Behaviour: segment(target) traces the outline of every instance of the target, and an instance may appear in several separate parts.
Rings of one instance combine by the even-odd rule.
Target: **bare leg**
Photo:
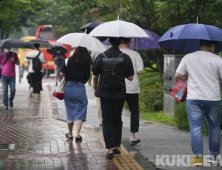
[[[69,132],[69,137],[70,137],[74,136],[72,134],[74,122],[70,122],[72,123],[67,123],[68,128]]]
[[[135,132],[131,132],[131,136],[130,141],[137,141],[137,138],[135,136]]]
[[[76,138],[79,138],[80,137],[80,133],[83,122],[82,120],[79,120],[75,122],[76,124]]]
[[[108,151],[108,153],[113,153],[113,148],[109,148]]]

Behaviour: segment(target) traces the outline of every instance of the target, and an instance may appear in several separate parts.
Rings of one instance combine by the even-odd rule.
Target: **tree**
[[[70,4],[73,8],[73,15],[89,15],[94,17],[98,20],[104,21],[115,20],[119,14],[123,20],[127,21],[132,22],[143,28],[154,32],[161,35],[174,26],[182,24],[193,23],[197,22],[197,15],[199,18],[199,23],[207,24],[216,26],[221,27],[222,4],[222,0],[155,0],[93,0],[89,1],[85,0],[63,0]],[[163,66],[163,53],[166,53],[166,50],[153,50],[140,53],[142,54],[144,59],[151,70],[155,71],[155,67],[152,67],[153,63],[157,64],[160,75],[162,78]],[[148,59],[144,57],[148,57],[153,56]]]
[[[0,38],[2,38],[3,39],[8,37],[12,31],[17,30],[19,30],[22,25],[26,25],[27,19],[24,14],[33,13],[34,9],[39,5],[38,0],[15,0],[17,1],[11,0],[1,0],[0,3],[0,24],[1,34]]]
[[[84,18],[80,16],[73,15],[73,8],[68,4],[60,0],[39,0],[39,2],[43,5],[35,11],[35,15],[29,18],[29,22],[27,23],[32,26],[34,30],[40,25],[55,25],[60,26],[61,29],[56,28],[53,30],[57,32],[57,33],[64,34],[72,32],[77,32],[81,26],[82,26],[86,23],[87,23],[90,18]]]

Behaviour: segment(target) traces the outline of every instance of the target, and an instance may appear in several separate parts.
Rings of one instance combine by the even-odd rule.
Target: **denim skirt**
[[[78,120],[86,121],[86,118],[88,101],[85,88],[85,85],[79,82],[73,81],[67,81],[65,87],[64,97],[64,101],[66,109],[66,118],[67,122],[74,122]]]

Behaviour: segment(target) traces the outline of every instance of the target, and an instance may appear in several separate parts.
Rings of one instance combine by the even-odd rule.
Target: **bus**
[[[55,33],[53,30],[53,28],[59,28],[58,26],[46,25],[40,25],[37,29],[35,38],[38,40],[39,39],[48,41],[52,46],[58,45],[62,45],[67,48],[66,58],[67,57],[68,58],[71,50],[71,46],[63,44],[61,44],[55,41],[58,39],[63,35]],[[44,70],[44,73],[47,77],[52,73],[54,72],[54,61],[52,59],[52,55],[48,53],[47,54],[47,49],[41,49],[41,52],[44,54],[46,62],[45,64],[44,62],[42,66]],[[48,73],[46,70],[48,67]],[[48,75],[45,74],[47,73]]]
[[[20,65],[24,68],[27,68],[28,67],[28,63],[25,62],[25,59],[27,55],[27,52],[31,51],[33,49],[29,49],[19,48],[18,51],[18,57],[20,61]],[[34,36],[28,36],[20,38],[22,41],[28,42],[32,40],[34,40],[37,38]]]

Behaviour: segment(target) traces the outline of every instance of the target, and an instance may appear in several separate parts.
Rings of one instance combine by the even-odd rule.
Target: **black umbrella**
[[[48,41],[42,40],[32,40],[28,43],[31,43],[33,45],[36,43],[40,44],[40,48],[48,48],[52,47],[50,43]]]
[[[47,52],[51,54],[55,53],[56,50],[60,50],[62,54],[63,53],[66,53],[68,51],[67,48],[61,45],[54,45],[56,46],[51,47],[53,48],[47,49]]]
[[[32,45],[30,43],[22,41],[22,40],[14,38],[9,38],[11,39],[6,39],[0,40],[0,47],[5,48],[5,47],[12,48],[28,48],[33,49]]]
[[[82,31],[88,30],[85,32],[88,34],[96,27],[101,24],[103,24],[103,22],[93,22],[89,23],[80,28],[81,32]]]

